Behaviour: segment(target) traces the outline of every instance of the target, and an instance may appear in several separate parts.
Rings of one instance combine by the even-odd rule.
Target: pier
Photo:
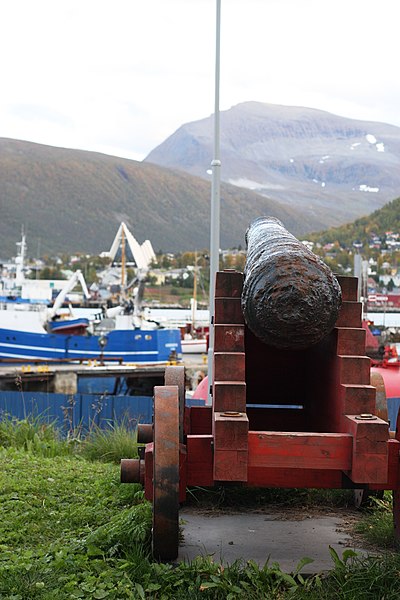
[[[189,389],[195,388],[197,380],[207,374],[207,364],[201,355],[187,354],[183,361],[159,363],[104,364],[94,361],[79,363],[72,362],[59,364],[34,362],[26,363],[0,364],[0,390],[33,391],[43,391],[51,393],[74,394],[78,392],[78,382],[87,379],[111,378],[115,380],[114,386],[116,394],[121,385],[121,381],[125,379],[128,390],[136,394],[139,389],[141,394],[152,396],[154,385],[163,385],[165,368],[169,364],[183,364],[186,369],[187,384]]]

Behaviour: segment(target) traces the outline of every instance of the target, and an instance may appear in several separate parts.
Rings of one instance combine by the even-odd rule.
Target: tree
[[[53,279],[57,279],[61,280],[66,278],[60,269],[60,268],[55,267],[51,267],[45,266],[38,274],[38,279],[49,280]]]

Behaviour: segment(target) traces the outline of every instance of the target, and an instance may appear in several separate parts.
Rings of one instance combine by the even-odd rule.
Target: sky
[[[0,91],[0,136],[62,147],[83,149],[139,160],[185,123],[208,117],[214,110],[216,0],[0,0]],[[398,33],[400,20],[400,1],[393,0],[221,0],[220,110],[226,110],[240,102],[253,101],[321,109],[346,117],[384,122],[400,126],[400,90]]]

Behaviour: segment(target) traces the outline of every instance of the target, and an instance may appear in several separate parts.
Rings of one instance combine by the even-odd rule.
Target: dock
[[[149,363],[104,364],[94,361],[83,363],[60,363],[43,362],[0,364],[0,390],[26,390],[45,391],[54,393],[73,394],[77,392],[79,380],[85,378],[114,378],[116,389],[122,379],[128,380],[128,388],[144,390],[151,395],[154,385],[164,385],[164,374],[166,366],[173,364],[185,365],[188,384],[189,388],[195,388],[196,384],[207,372],[207,365],[202,355],[186,355],[183,361],[159,363]]]

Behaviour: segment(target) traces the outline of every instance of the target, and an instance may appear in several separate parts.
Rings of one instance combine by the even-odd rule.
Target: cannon
[[[153,555],[157,560],[174,560],[178,554],[179,532],[179,504],[185,501],[187,487],[236,484],[260,487],[353,489],[366,494],[372,491],[393,490],[393,512],[396,539],[400,542],[400,418],[394,432],[389,432],[382,380],[371,381],[370,360],[365,354],[365,331],[362,327],[362,309],[358,299],[358,282],[356,277],[334,277],[324,264],[288,233],[277,219],[261,218],[252,224],[247,233],[248,255],[244,274],[232,270],[217,272],[215,281],[213,379],[200,387],[212,390],[212,405],[186,407],[184,366],[166,368],[164,386],[154,387],[154,425],[138,428],[138,440],[147,441],[143,459],[121,461],[121,481],[142,481],[146,495],[153,505]]]
[[[242,309],[246,324],[254,334],[266,344],[282,348],[306,348],[318,342],[331,331],[338,317],[341,301],[341,290],[338,282],[329,268],[319,258],[287,231],[278,219],[271,217],[260,217],[252,223],[246,233],[247,254],[242,295]]]

